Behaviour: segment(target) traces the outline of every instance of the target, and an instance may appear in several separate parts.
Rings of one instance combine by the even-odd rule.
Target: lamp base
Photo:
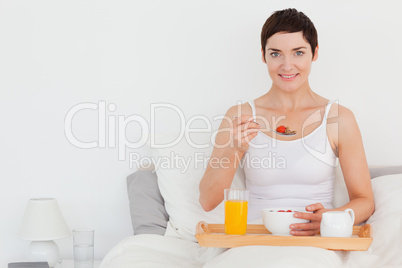
[[[26,252],[26,256],[29,261],[43,261],[48,262],[49,266],[54,268],[59,260],[59,252],[57,244],[53,241],[32,241],[29,246]]]

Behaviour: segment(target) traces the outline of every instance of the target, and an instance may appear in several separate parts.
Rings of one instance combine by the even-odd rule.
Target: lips
[[[298,74],[298,73],[296,74],[285,74],[287,75],[283,74],[280,74],[278,75],[284,78],[289,79],[296,77]]]

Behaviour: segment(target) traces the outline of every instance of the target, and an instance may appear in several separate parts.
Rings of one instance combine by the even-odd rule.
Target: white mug
[[[351,209],[347,209],[344,211],[332,211],[326,212],[322,214],[322,218],[320,226],[320,232],[322,237],[351,237],[353,232],[353,226],[355,218],[354,211]]]

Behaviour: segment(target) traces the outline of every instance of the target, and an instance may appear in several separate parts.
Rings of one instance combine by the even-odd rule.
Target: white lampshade
[[[70,235],[70,231],[67,225],[56,200],[52,198],[40,198],[36,199],[30,199],[26,208],[21,227],[18,236],[22,239],[34,241],[43,241],[59,239]]]

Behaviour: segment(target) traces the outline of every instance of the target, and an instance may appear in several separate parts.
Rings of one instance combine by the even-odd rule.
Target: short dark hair
[[[293,8],[289,8],[282,10],[276,11],[267,19],[262,28],[261,35],[261,44],[263,52],[263,56],[265,57],[265,50],[268,39],[273,35],[279,32],[293,33],[302,31],[303,36],[306,41],[310,44],[313,56],[314,58],[315,50],[318,44],[318,35],[315,27],[311,20],[307,17],[304,13],[300,12]]]

